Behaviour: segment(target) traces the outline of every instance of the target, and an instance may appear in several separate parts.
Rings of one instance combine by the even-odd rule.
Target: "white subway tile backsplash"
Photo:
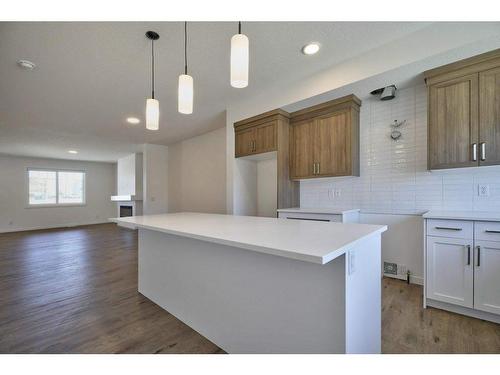
[[[427,172],[427,90],[424,84],[415,87],[397,91],[396,99],[389,101],[382,101],[372,98],[363,101],[360,114],[360,167],[361,177],[310,179],[301,181],[300,206],[305,207],[329,207],[336,208],[355,207],[373,213],[418,214],[433,209],[495,211],[500,210],[500,166],[496,167],[469,168]],[[397,141],[391,140],[390,134],[394,120],[407,122],[399,128],[403,136]],[[488,197],[478,197],[478,184],[488,184],[490,193]],[[340,190],[340,196],[333,196],[331,191]]]

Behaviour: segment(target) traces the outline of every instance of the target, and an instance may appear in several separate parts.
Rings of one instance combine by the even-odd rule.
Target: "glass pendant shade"
[[[243,88],[248,86],[249,55],[249,40],[247,36],[243,34],[235,34],[231,39],[230,78],[231,76],[231,86],[237,88]]]
[[[158,130],[159,128],[159,102],[158,100],[149,98],[146,102],[146,128],[150,130]]]
[[[193,78],[189,75],[183,74],[179,76],[178,87],[178,111],[183,114],[192,114],[193,110]]]

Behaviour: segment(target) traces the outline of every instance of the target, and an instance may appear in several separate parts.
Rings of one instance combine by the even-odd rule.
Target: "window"
[[[46,205],[50,206],[57,205],[83,205],[85,202],[85,172],[81,171],[57,170],[48,170],[28,169],[28,201],[30,206],[41,206]]]

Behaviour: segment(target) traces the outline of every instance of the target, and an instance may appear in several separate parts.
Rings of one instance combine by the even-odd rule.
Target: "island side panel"
[[[322,265],[275,256],[144,229],[139,229],[139,292],[147,297],[229,353],[345,353],[345,259],[343,255],[327,264]]]
[[[382,279],[381,268],[381,234],[376,234],[364,240],[348,251],[346,257],[346,352],[370,354],[381,353],[381,283]]]

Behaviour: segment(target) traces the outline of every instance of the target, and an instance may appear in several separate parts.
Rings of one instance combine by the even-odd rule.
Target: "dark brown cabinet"
[[[428,71],[424,73],[428,87],[428,169],[440,169],[492,165],[500,164],[500,49],[491,52],[454,63]]]
[[[359,175],[359,107],[361,102],[355,95],[351,95],[302,110],[291,114],[291,174],[291,178],[298,179],[322,177],[345,176]]]

